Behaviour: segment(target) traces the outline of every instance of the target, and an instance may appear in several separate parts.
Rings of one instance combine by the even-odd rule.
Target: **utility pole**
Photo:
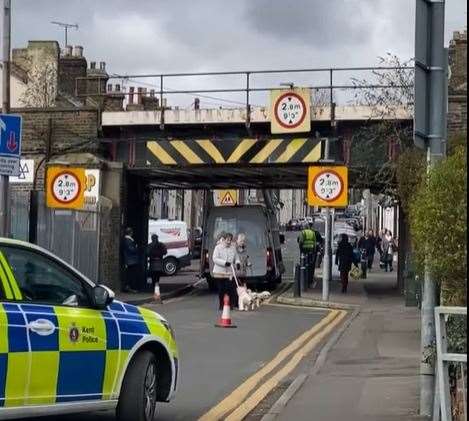
[[[64,48],[65,47],[68,45],[68,29],[70,28],[74,28],[77,30],[79,29],[78,24],[73,24],[61,22],[53,21],[51,21],[51,23],[58,26],[64,28],[65,42]]]
[[[322,284],[322,301],[329,301],[329,288],[332,277],[332,215],[330,207],[325,207],[325,250],[323,265]],[[325,144],[325,148],[324,159],[326,162],[330,160],[330,139],[326,137]]]
[[[10,60],[11,38],[11,5],[10,0],[3,0],[3,30],[2,34],[3,50],[2,94],[2,111],[5,115],[10,113]],[[0,236],[5,237],[9,236],[9,219],[10,215],[9,208],[9,177],[5,175],[0,175]]]
[[[445,0],[416,0],[415,77],[415,105],[414,142],[416,146],[427,150],[427,172],[431,171],[437,161],[444,157],[445,153],[447,114],[447,51],[444,47],[445,5]],[[434,309],[437,301],[436,288],[436,280],[426,266],[424,276],[422,296],[421,323],[421,356],[420,379],[420,414],[424,416],[432,416],[435,390],[435,369],[433,363],[426,358],[434,345],[436,335],[435,330]]]

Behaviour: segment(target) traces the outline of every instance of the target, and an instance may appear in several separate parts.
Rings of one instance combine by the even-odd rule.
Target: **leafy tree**
[[[456,146],[451,155],[436,165],[423,180],[410,206],[411,229],[416,256],[416,262],[422,271],[424,263],[440,285],[442,303],[446,305],[467,305],[467,277],[467,146]]]

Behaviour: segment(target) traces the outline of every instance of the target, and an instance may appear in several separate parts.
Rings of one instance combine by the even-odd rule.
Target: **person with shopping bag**
[[[335,263],[338,267],[339,272],[342,286],[342,293],[346,294],[349,280],[349,273],[351,270],[353,265],[358,268],[358,265],[355,258],[354,251],[352,246],[349,242],[347,234],[341,234],[341,240],[339,241],[337,250],[336,254]]]

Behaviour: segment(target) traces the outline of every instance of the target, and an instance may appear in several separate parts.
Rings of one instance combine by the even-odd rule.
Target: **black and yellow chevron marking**
[[[216,165],[235,164],[250,164],[254,165],[300,163],[313,163],[321,160],[321,144],[318,139],[310,138],[282,139],[272,139],[262,140],[246,138],[248,139],[236,139],[210,140],[206,139],[194,140],[173,140],[151,141],[147,143],[147,161],[149,165],[166,166]]]

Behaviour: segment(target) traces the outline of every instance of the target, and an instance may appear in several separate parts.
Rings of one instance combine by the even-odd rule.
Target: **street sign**
[[[219,202],[220,206],[232,206],[236,205],[237,201],[237,191],[235,190],[223,190],[219,192]]]
[[[271,105],[270,109],[271,123],[271,131],[273,134],[307,132],[311,131],[310,97],[311,93],[309,88],[296,88],[288,90],[271,90]]]
[[[84,191],[86,183],[85,173],[85,169],[81,168],[73,168],[57,166],[47,168],[47,206],[52,208],[67,209],[82,209],[84,204]]]
[[[344,207],[348,205],[348,169],[344,166],[332,166],[324,167],[310,166],[308,172],[308,205],[312,206],[335,207]]]
[[[19,176],[10,176],[8,181],[12,184],[33,184],[34,180],[34,171],[35,169],[34,164],[34,160],[30,159],[21,159],[19,165]]]
[[[21,116],[2,114],[0,114],[0,175],[15,176],[19,176],[20,172],[21,140],[21,134],[22,120]]]

